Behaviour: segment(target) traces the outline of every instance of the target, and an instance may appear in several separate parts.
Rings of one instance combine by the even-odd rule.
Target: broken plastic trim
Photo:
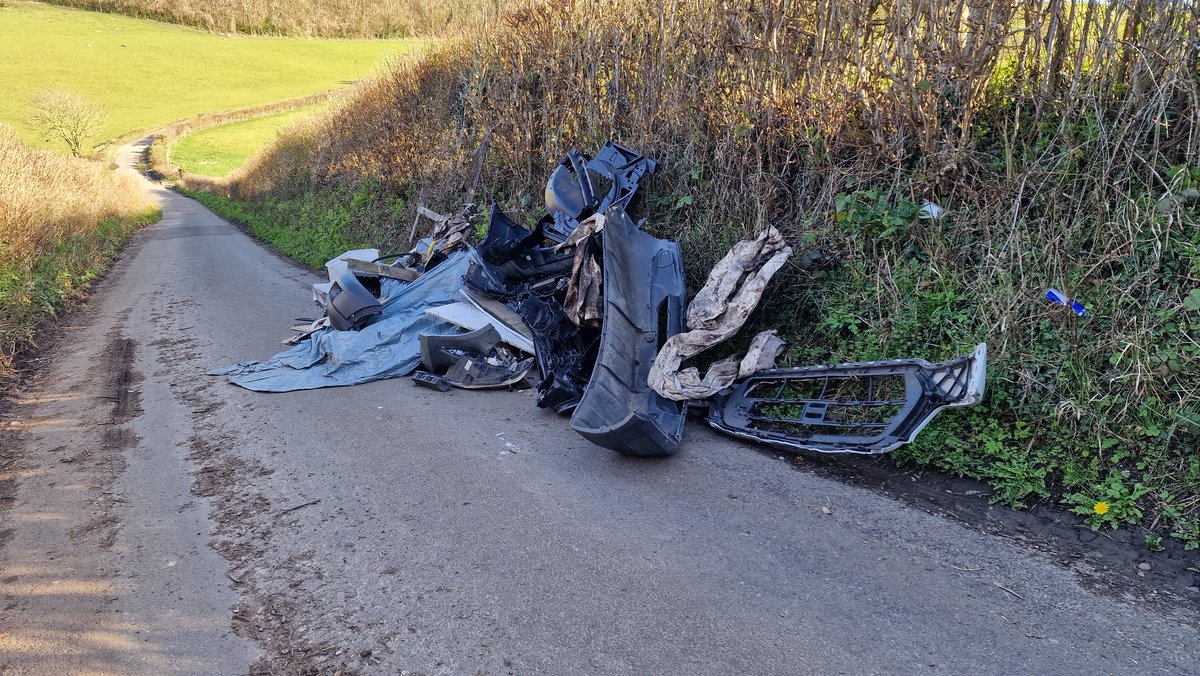
[[[416,385],[444,393],[449,391],[453,388],[447,381],[439,376],[420,370],[412,372],[411,379]]]
[[[485,262],[496,267],[508,280],[527,280],[570,273],[573,258],[571,254],[556,251],[554,247],[543,246],[545,239],[543,224],[554,222],[549,216],[532,231],[526,230],[514,222],[494,203],[490,215],[487,233],[483,242],[477,248]]]
[[[564,414],[571,412],[579,402],[592,372],[598,338],[596,329],[589,327],[576,327],[569,321],[561,304],[553,298],[543,299],[528,290],[517,301],[516,310],[533,334],[536,362],[541,380],[537,387],[538,393],[537,404],[538,408],[549,408],[557,413]]]
[[[502,345],[501,334],[493,324],[487,324],[477,330],[462,335],[420,335],[422,365],[426,372],[450,385],[468,389],[478,389],[508,386],[523,380],[534,365],[534,357],[519,358],[516,352]],[[414,379],[418,383],[427,386],[432,386],[430,382]]]
[[[539,224],[544,232],[545,237],[559,243],[565,241],[581,220],[595,213],[605,213],[613,206],[619,204],[632,213],[640,180],[656,171],[657,163],[633,150],[610,141],[605,143],[593,159],[572,148],[552,173],[545,190],[545,201],[548,214]],[[608,192],[597,198],[593,174],[611,185]]]
[[[477,249],[485,262],[494,265],[498,265],[510,260],[523,249],[528,248],[525,243],[530,236],[531,232],[512,221],[500,208],[498,204],[492,203],[485,239],[478,245]]]
[[[678,243],[658,239],[638,229],[619,204],[608,210],[603,235],[603,259],[604,319],[595,367],[571,419],[571,427],[595,444],[632,456],[663,456],[672,454],[680,442],[685,421],[685,405],[661,397],[648,386],[648,374],[662,341],[682,330],[686,305],[681,252]]]
[[[332,327],[340,331],[355,330],[362,327],[373,316],[380,314],[384,308],[378,298],[369,292],[350,270],[344,268],[332,282],[328,294],[326,309]]]
[[[474,331],[465,334],[451,335],[432,335],[420,334],[419,340],[423,370],[433,374],[445,374],[463,354],[485,355],[501,341],[500,335],[492,325],[488,324]]]
[[[790,449],[824,453],[881,454],[913,441],[917,434],[943,408],[973,405],[982,399],[986,374],[986,344],[980,343],[971,354],[937,364],[915,359],[764,370],[740,381],[711,398],[708,421],[711,426],[732,435]]]
[[[597,213],[606,213],[609,208],[618,204],[622,205],[627,213],[633,213],[635,208],[636,193],[642,178],[654,174],[658,163],[618,143],[606,142],[594,159],[587,164],[588,169],[611,181],[612,185],[609,191],[600,201],[596,209]]]

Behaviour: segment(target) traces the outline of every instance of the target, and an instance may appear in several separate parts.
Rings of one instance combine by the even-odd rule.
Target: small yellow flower
[[[1106,514],[1109,510],[1109,503],[1102,501],[1095,503],[1093,509],[1096,514],[1101,515]]]

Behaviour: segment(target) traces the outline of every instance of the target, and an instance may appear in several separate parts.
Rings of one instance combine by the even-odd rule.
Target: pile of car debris
[[[636,456],[670,456],[678,447],[689,411],[705,414],[710,426],[736,436],[788,448],[820,452],[878,454],[909,442],[941,408],[974,404],[983,396],[987,346],[981,343],[972,354],[935,365],[921,359],[825,366],[774,368],[784,343],[772,331],[756,335],[746,355],[715,362],[703,376],[686,361],[737,333],[756,306],[772,276],[792,255],[781,234],[772,227],[736,245],[716,266],[689,306],[686,297],[680,245],[651,236],[635,220],[641,183],[656,171],[656,161],[610,141],[592,157],[573,149],[551,173],[545,192],[546,213],[532,230],[519,226],[493,204],[483,242],[470,246],[472,204],[450,217],[420,209],[435,225],[432,233],[403,254],[383,255],[376,249],[349,251],[326,264],[329,282],[313,285],[313,300],[326,310],[324,318],[295,328],[291,349],[263,363],[246,362],[215,372],[246,388],[271,391],[349,384],[410,373],[415,384],[439,390],[515,387],[534,380],[538,406],[569,416],[572,428],[597,445]]]

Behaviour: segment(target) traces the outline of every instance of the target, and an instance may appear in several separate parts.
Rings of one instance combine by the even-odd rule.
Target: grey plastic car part
[[[517,359],[512,352],[499,347],[486,357],[465,355],[459,358],[444,376],[445,381],[454,386],[466,389],[478,389],[502,387],[513,385],[525,379],[534,364],[534,358]]]
[[[344,269],[332,281],[328,294],[326,309],[332,327],[339,331],[355,330],[364,325],[370,317],[380,314],[384,308],[378,298],[369,292],[350,270]]]
[[[595,157],[587,164],[587,168],[610,182],[610,189],[599,201],[595,211],[605,214],[612,205],[621,204],[628,213],[634,213],[636,194],[641,180],[647,176],[653,175],[657,168],[656,162],[624,146],[610,141],[605,143]]]
[[[425,371],[417,370],[412,373],[411,378],[416,385],[444,393],[448,391],[453,387],[441,377]]]
[[[686,303],[681,252],[678,243],[658,239],[639,229],[619,204],[608,210],[603,238],[604,319],[595,367],[571,420],[572,428],[595,444],[633,456],[663,456],[672,454],[680,442],[685,419],[685,404],[662,398],[647,385],[648,372],[663,341],[682,330]]]
[[[420,335],[419,339],[422,363],[424,370],[434,374],[445,374],[463,354],[486,355],[502,340],[497,330],[490,324],[468,333],[457,335]]]
[[[553,171],[547,183],[545,194],[545,201],[548,212],[561,212],[574,219],[579,219],[587,209],[594,207],[594,193],[591,180],[586,167],[588,158],[576,149],[570,149],[564,159]]]
[[[545,200],[548,214],[538,223],[546,238],[562,243],[582,220],[595,213],[606,213],[610,207],[621,203],[628,212],[634,211],[634,202],[640,181],[645,177],[653,174],[657,167],[656,162],[628,148],[609,141],[602,146],[595,158],[590,158],[573,148],[552,173],[545,189]],[[607,193],[597,194],[597,183],[610,185]]]
[[[986,376],[986,344],[980,343],[972,353],[936,365],[917,359],[764,370],[740,381],[711,398],[708,424],[730,434],[784,448],[822,453],[881,454],[911,442],[926,424],[943,408],[973,405],[982,399]]]
[[[515,350],[503,345],[501,333],[493,325],[489,324],[469,333],[449,336],[423,335],[419,336],[423,368],[433,377],[441,374],[440,380],[446,384],[468,389],[478,389],[508,386],[523,380],[532,368],[534,361],[533,357],[523,357]]]

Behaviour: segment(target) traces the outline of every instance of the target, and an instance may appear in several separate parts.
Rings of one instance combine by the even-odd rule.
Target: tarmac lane
[[[1009,539],[981,533],[876,493],[816,475],[692,422],[676,457],[636,461],[592,445],[570,429],[567,419],[535,408],[531,392],[432,392],[401,378],[352,387],[275,394],[254,394],[206,371],[274,354],[296,318],[315,316],[308,289],[318,276],[278,257],[196,202],[146,182],[164,212],[163,221],[137,235],[87,305],[68,322],[36,381],[6,421],[5,449],[16,449],[15,494],[0,530],[0,673],[225,674],[1200,674],[1200,615],[1194,607],[1156,605],[1094,593],[1080,584],[1077,574]],[[136,144],[119,153],[127,171],[137,165]]]

